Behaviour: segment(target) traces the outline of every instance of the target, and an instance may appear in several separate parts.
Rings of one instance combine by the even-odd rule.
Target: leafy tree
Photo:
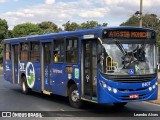
[[[7,21],[3,19],[0,18],[0,65],[2,63],[3,57],[3,49],[2,40],[6,38],[6,34],[8,30],[8,28]]]
[[[8,30],[6,33],[5,38],[13,38],[13,35],[12,30]]]
[[[127,20],[127,21],[122,23],[122,24],[119,25],[122,26],[137,26],[138,28],[139,24],[139,20],[138,17],[137,17],[133,15]]]
[[[91,28],[101,26],[107,26],[108,24],[109,23],[104,23],[100,24],[96,21],[89,21],[85,22],[81,24],[81,28]]]
[[[160,27],[159,20],[157,17],[157,15],[153,14],[144,14],[146,15],[142,16],[142,22],[143,20],[142,25],[142,26],[146,28],[150,28],[156,30]],[[119,25],[121,26],[137,26],[138,28],[139,24],[139,18],[136,16],[132,15],[127,21],[122,23],[122,24]]]
[[[106,26],[109,24],[107,23],[100,24],[96,21],[90,21],[84,22],[80,24],[73,22],[68,21],[68,22],[62,25],[64,28],[64,30],[69,31],[73,31],[77,29],[79,29],[83,28],[81,29],[86,28],[91,28],[99,26]]]
[[[3,19],[0,18],[0,43],[4,38],[5,40],[5,36],[8,30],[8,28],[7,21]]]
[[[29,35],[33,35],[40,34],[42,31],[38,25],[37,24],[29,23],[22,23],[24,24],[20,24],[14,27],[13,32],[13,36],[16,37],[23,37]]]
[[[81,24],[81,28],[91,28],[99,26],[98,22],[96,21],[89,21],[85,22]]]
[[[69,21],[62,25],[64,28],[64,30],[69,31],[73,31],[81,27],[80,26],[80,25],[74,22],[70,23],[72,22]]]
[[[145,14],[142,19],[143,19],[143,27],[154,29],[156,30],[160,28],[159,19],[158,20],[157,15],[153,14]]]
[[[43,22],[37,25],[41,28],[41,29],[43,33],[44,33],[55,32],[53,33],[61,31],[61,28],[58,28],[58,26],[52,22],[48,21],[44,22]]]
[[[108,24],[109,23],[104,23],[101,25],[100,23],[99,26],[107,26]]]

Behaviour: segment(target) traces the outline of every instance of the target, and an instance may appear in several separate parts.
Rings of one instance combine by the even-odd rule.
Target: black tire
[[[26,77],[24,75],[21,80],[21,85],[22,93],[26,94],[30,94],[31,93],[31,89],[29,88],[27,84]]]
[[[82,108],[82,103],[83,105],[82,101],[83,102],[82,100],[77,98],[76,100],[76,91],[77,93],[78,91],[77,87],[74,83],[69,89],[68,98],[69,96],[69,102],[72,107],[77,108]],[[75,96],[75,97],[73,96],[74,94]],[[78,94],[78,96],[79,96],[79,95]],[[75,98],[75,99],[74,100],[74,98]]]
[[[124,107],[127,103],[128,102],[123,102],[121,103],[115,103],[113,104],[117,107]]]

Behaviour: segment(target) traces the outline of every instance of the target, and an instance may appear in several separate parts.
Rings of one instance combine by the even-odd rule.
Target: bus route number
[[[142,83],[142,87],[146,87],[150,86],[150,83],[152,82],[144,82],[146,83]]]

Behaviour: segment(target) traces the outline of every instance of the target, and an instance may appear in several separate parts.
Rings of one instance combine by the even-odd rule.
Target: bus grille
[[[108,80],[111,80],[116,82],[129,83],[136,83],[147,82],[153,80],[156,76],[156,74],[151,74],[153,75],[137,75],[127,76],[129,75],[125,76],[120,75],[122,76],[116,76],[112,75],[106,76]]]

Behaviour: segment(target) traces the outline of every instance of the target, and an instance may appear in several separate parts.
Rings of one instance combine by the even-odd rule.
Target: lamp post
[[[142,27],[142,0],[140,0],[140,11],[136,11],[135,15],[138,16],[139,16],[139,27]]]
[[[142,0],[140,0],[140,25],[138,26],[142,27]]]

